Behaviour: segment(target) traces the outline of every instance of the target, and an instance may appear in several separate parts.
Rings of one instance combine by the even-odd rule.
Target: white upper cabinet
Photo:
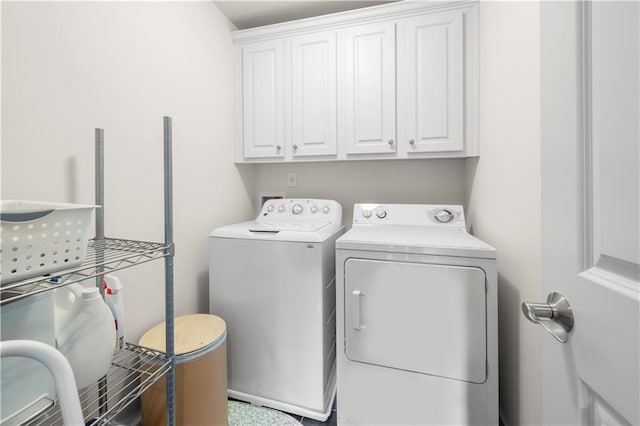
[[[238,53],[236,90],[238,94],[236,162],[267,162],[466,157],[478,155],[478,2],[422,2],[401,2],[231,33]]]
[[[395,154],[396,149],[395,66],[395,22],[383,22],[372,24],[354,26],[343,31],[344,51],[344,122],[344,141],[346,154]]]
[[[284,76],[283,49],[283,40],[273,40],[242,46],[242,97],[242,137],[243,155],[245,159],[264,158],[284,158],[284,103],[283,80]]]
[[[295,37],[291,40],[291,135],[291,154],[293,158],[316,156],[335,156],[337,152],[337,133],[336,38],[336,33],[333,31],[311,34]]]
[[[399,143],[408,154],[449,151],[460,152],[464,149],[464,64],[463,13],[457,10],[421,16],[402,20],[398,24],[398,77]]]

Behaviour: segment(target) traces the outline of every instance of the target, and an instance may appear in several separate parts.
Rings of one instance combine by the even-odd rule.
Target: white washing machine
[[[341,206],[336,201],[305,199],[267,200],[256,220],[215,229],[210,235],[210,312],[220,316],[226,321],[228,333],[228,392],[230,397],[320,420],[326,420],[330,414],[336,387],[335,364],[335,241],[344,231]]]
[[[353,227],[336,241],[337,308],[338,425],[498,425],[497,273],[495,249],[466,232],[462,206],[355,204],[353,216]]]

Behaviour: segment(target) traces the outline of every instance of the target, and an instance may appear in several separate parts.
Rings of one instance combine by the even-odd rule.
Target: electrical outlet
[[[290,187],[296,187],[297,185],[297,177],[296,173],[288,173],[287,178],[287,186]]]

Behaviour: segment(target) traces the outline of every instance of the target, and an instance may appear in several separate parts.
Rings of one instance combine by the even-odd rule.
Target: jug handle
[[[76,302],[80,299],[82,291],[86,288],[78,283],[73,283],[62,287],[60,287],[55,290],[55,300],[56,308],[67,310],[72,309]]]

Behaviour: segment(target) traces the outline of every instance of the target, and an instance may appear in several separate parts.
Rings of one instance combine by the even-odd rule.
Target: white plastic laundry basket
[[[7,200],[0,202],[0,228],[2,267],[2,274],[0,281],[2,285],[29,278],[53,273],[60,270],[80,265],[84,261],[91,225],[92,213],[97,206],[47,202]]]

